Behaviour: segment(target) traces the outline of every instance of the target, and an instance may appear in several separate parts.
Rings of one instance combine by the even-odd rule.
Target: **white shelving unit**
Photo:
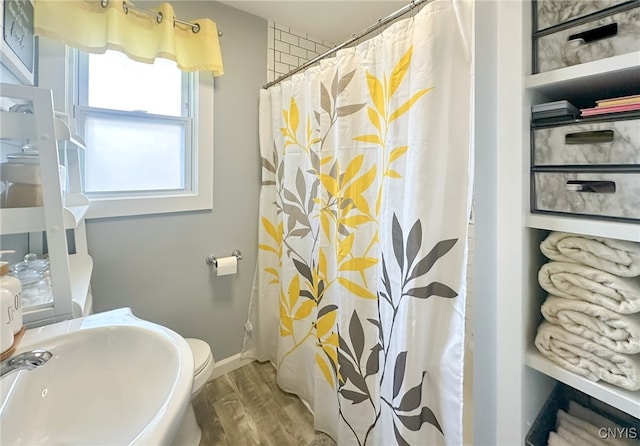
[[[600,89],[622,88],[633,85],[637,88],[640,77],[640,51],[551,71],[525,77],[525,86],[531,98],[543,98],[547,100],[574,99],[589,96],[593,100],[602,98],[595,93]],[[526,352],[525,365],[594,397],[635,417],[640,417],[640,392],[632,392],[604,383],[594,383],[585,378],[568,371],[550,361],[532,347]],[[526,213],[525,224],[527,228],[539,230],[559,231],[640,242],[640,224],[575,217]],[[527,144],[525,150],[531,150]]]
[[[592,103],[611,95],[610,91],[635,92],[640,85],[640,51],[630,53],[524,77],[525,99],[529,99],[530,103],[567,99],[575,103],[586,100]],[[635,417],[640,417],[640,392],[633,392],[602,382],[595,383],[587,379],[564,369],[546,358],[534,347],[531,339],[525,357],[526,366],[556,380],[566,384]],[[640,242],[640,225],[635,223],[627,223],[610,220],[598,220],[586,218],[540,214],[526,213],[525,225],[528,230],[559,231]],[[523,298],[537,300],[537,296],[523,296]],[[524,148],[528,156],[530,148],[528,144]],[[525,169],[529,168],[527,155]],[[530,257],[538,254],[529,252]]]
[[[478,439],[485,444],[523,445],[526,436],[556,384],[561,382],[640,419],[640,392],[632,392],[600,382],[595,383],[562,368],[545,358],[533,345],[537,328],[542,319],[540,307],[547,295],[537,282],[537,271],[546,260],[539,250],[539,244],[550,231],[561,231],[640,242],[640,224],[547,214],[530,213],[530,116],[532,104],[567,99],[581,107],[589,106],[589,101],[630,93],[640,85],[640,51],[532,75],[532,3],[526,1],[498,2],[476,6],[486,8],[486,17],[475,26],[486,27],[487,47],[496,50],[482,55],[490,63],[493,56],[496,61],[496,71],[485,75],[483,89],[496,92],[494,102],[486,100],[481,138],[476,144],[477,156],[484,171],[482,176],[489,185],[476,184],[476,203],[495,208],[495,213],[478,209],[476,223],[476,264],[487,262],[495,273],[495,282],[486,279],[485,289],[476,288],[476,301],[489,309],[474,321],[477,343],[474,374],[482,375],[483,379],[473,384],[480,389],[474,397],[476,413],[484,423],[475,427]]]
[[[90,285],[93,262],[87,251],[86,231],[84,218],[89,207],[89,200],[80,192],[79,151],[85,149],[82,139],[74,135],[64,117],[54,114],[51,90],[20,85],[0,84],[0,93],[5,109],[7,104],[28,104],[34,113],[23,113],[3,111],[1,115],[2,125],[0,132],[3,146],[7,144],[14,149],[28,143],[38,148],[43,207],[0,208],[0,235],[45,233],[50,264],[51,283],[54,297],[53,302],[23,309],[24,324],[30,327],[86,315],[92,307]],[[67,230],[71,230],[75,240],[75,253],[69,254]],[[65,160],[68,178],[60,178],[60,159]],[[70,184],[69,192],[63,193],[62,183]]]
[[[28,232],[37,232],[42,231],[45,226],[44,207],[30,207],[28,208],[12,208],[2,209],[2,229],[0,230],[2,234],[16,234]],[[62,209],[65,229],[77,229],[83,222],[89,207],[87,199],[87,205],[76,205],[66,206]],[[67,196],[66,202],[69,203],[71,197]],[[82,196],[85,200],[87,198]]]

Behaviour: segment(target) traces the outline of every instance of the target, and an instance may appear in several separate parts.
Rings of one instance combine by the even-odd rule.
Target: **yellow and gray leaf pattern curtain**
[[[271,361],[277,366],[279,386],[298,395],[313,409],[316,428],[334,437],[340,445],[462,445],[462,386],[464,331],[466,239],[471,187],[471,28],[465,25],[472,3],[441,0],[428,4],[414,17],[398,22],[373,38],[260,93],[260,131],[263,174],[259,228],[259,256],[244,348],[244,355]]]

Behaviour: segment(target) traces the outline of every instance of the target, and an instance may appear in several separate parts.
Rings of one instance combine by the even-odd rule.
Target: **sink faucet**
[[[15,356],[5,360],[0,363],[0,378],[14,371],[23,370],[31,370],[44,364],[54,355],[46,350],[32,350]]]

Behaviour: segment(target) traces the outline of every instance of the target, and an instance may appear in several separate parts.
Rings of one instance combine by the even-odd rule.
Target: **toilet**
[[[214,360],[209,345],[205,342],[199,339],[189,338],[185,338],[192,352],[194,360],[194,379],[190,403],[172,445],[181,446],[198,446],[202,435],[201,430],[197,423],[192,402],[195,397],[200,391],[211,376],[214,368]]]

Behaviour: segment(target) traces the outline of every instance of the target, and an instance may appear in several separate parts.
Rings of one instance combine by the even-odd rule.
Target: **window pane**
[[[155,190],[185,190],[185,151],[184,144],[186,132],[186,122],[177,120],[150,120],[126,116],[103,116],[87,115],[85,121],[85,132],[87,147],[85,165],[86,170],[85,181],[85,191],[90,192],[148,191]]]
[[[88,70],[88,105],[92,107],[128,111],[145,111],[149,113],[172,116],[183,116],[182,97],[182,72],[176,67],[175,62],[164,59],[156,59],[155,64],[147,64],[136,62],[119,52],[108,51],[104,54],[89,54]]]

